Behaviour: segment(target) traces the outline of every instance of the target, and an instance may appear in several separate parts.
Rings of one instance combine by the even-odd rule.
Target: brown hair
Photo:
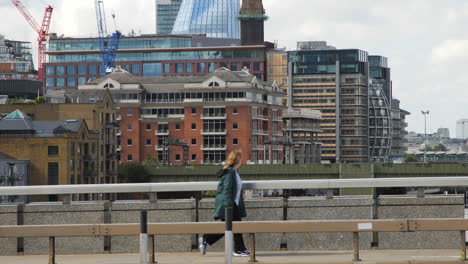
[[[223,168],[226,168],[237,165],[241,160],[241,154],[242,154],[241,150],[233,150],[229,155],[227,161],[226,159],[226,163]]]

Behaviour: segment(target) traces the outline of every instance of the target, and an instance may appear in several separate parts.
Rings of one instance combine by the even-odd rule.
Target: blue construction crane
[[[115,68],[115,59],[121,37],[121,33],[117,30],[113,33],[109,39],[107,32],[107,27],[105,15],[104,4],[104,0],[95,0],[95,4],[97,24],[99,36],[100,46],[102,61],[101,75],[105,75],[111,73],[113,68]],[[116,15],[113,15],[114,20]]]

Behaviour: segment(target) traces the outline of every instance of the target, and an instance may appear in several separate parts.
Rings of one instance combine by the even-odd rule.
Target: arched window
[[[108,83],[104,85],[104,88],[114,88],[114,85],[112,83]]]
[[[218,87],[221,85],[217,82],[211,82],[209,85],[209,87]]]

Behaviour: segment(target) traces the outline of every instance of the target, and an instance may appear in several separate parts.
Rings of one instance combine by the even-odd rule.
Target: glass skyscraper
[[[172,34],[205,34],[209,37],[220,38],[229,38],[240,39],[240,24],[237,18],[240,8],[240,4],[239,0],[183,0],[176,20],[173,29]]]
[[[174,23],[178,14],[179,10],[182,0],[156,0],[156,30],[157,34],[169,35],[172,32]]]

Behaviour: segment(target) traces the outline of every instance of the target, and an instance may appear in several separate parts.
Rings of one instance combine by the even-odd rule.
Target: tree
[[[412,154],[406,154],[405,161],[406,163],[415,162],[419,162],[419,160]]]
[[[439,144],[435,146],[432,148],[434,152],[435,151],[447,151],[447,147],[444,145],[440,143]]]
[[[44,97],[42,96],[38,96],[40,97],[35,98],[34,103],[36,104],[45,103],[46,101]]]
[[[135,162],[127,162],[123,164],[118,168],[118,173],[119,181],[123,183],[142,183],[149,182],[149,176],[145,168],[141,163]]]

